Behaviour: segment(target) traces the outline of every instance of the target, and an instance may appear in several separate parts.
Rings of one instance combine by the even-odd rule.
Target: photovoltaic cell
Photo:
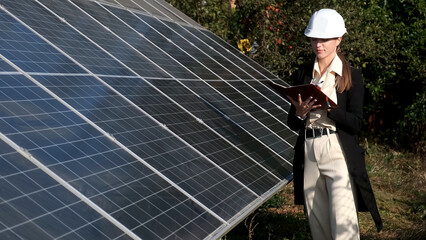
[[[217,88],[221,83],[219,91],[223,93],[228,93],[228,97],[239,105],[255,115],[259,119],[275,130],[282,127],[284,132],[279,136],[285,137],[294,135],[286,126],[282,125],[259,109],[254,106],[252,102],[247,101],[243,96],[238,93],[225,83],[215,82],[210,84]],[[140,18],[142,19],[155,29],[161,32],[165,36],[174,42],[185,41],[173,31],[160,22],[152,18],[141,15]],[[212,67],[214,71],[222,74],[228,72],[211,59],[202,57],[201,62],[207,63],[208,68]],[[191,56],[201,56],[205,54],[197,50],[193,47],[189,48],[185,47],[192,52]],[[164,38],[161,37],[153,40],[153,42],[168,43]],[[262,103],[269,104],[270,109],[272,104],[262,97]],[[191,46],[188,42],[184,42],[176,45],[183,46]],[[132,21],[128,20],[133,23],[134,28],[140,21],[133,19]],[[215,76],[205,76],[204,74],[203,79],[208,79]],[[190,62],[189,65],[194,66],[199,63]],[[117,9],[109,8],[112,11],[123,11]],[[108,19],[101,19],[102,22],[108,22]],[[181,55],[183,54],[178,51],[172,51]],[[129,36],[129,34],[122,33],[123,36]],[[117,13],[118,16],[125,15],[121,13]],[[195,74],[200,75],[197,70],[196,70]],[[282,115],[278,116],[278,118],[285,117]],[[166,49],[168,48],[163,46],[162,49]],[[112,28],[113,24],[108,26]],[[148,36],[152,36],[156,34],[151,34]],[[177,56],[178,60],[181,57]],[[191,39],[194,41],[197,39]],[[195,53],[193,49],[195,49]]]
[[[223,136],[229,141],[245,152],[257,162],[265,167],[275,175],[283,179],[287,178],[291,170],[288,164],[273,153],[252,136],[248,132],[229,117],[214,106],[214,104],[201,97],[197,97],[187,89],[175,81],[165,80],[158,81],[156,80],[150,80],[151,83],[157,87],[168,96],[172,98],[186,109],[202,120],[204,122],[210,127],[221,134]],[[138,84],[134,84],[134,89]]]
[[[291,180],[293,151],[296,135],[284,124],[290,104],[266,86],[266,80],[288,85],[246,56],[162,0],[66,0],[3,0],[0,5],[0,239],[218,239]]]
[[[90,101],[81,97],[80,95],[83,94],[88,94],[88,96],[97,96],[103,93],[101,92],[105,90],[104,89],[100,89],[100,93],[95,91],[96,89],[92,88],[94,87],[90,85],[87,85],[90,87],[86,87],[83,92],[79,91],[73,92],[74,88],[70,87],[67,92],[72,92],[74,93],[73,98],[72,98],[68,96],[64,96],[58,93],[58,95],[62,96],[69,101],[74,101],[72,105],[76,105],[77,109],[82,104],[79,102],[75,100],[90,102],[90,104],[94,104],[94,101]],[[99,109],[103,109],[105,113],[106,112],[112,111],[110,110],[112,109],[105,106],[100,105],[98,106],[91,106],[90,111],[91,109],[90,116],[104,116],[103,114],[95,110]],[[135,134],[127,134],[126,144],[127,143],[133,145],[135,141],[136,142],[140,142],[142,138],[135,138],[133,135]],[[130,119],[127,123],[123,124],[123,120],[120,121],[120,119],[115,119],[116,121],[115,122],[109,121],[109,123],[119,125],[116,129],[123,128],[123,126],[132,126],[132,122],[130,123],[129,124]],[[250,178],[246,177],[251,182],[253,178],[260,182],[265,178],[263,177],[256,176],[259,175],[260,171],[252,170],[256,174]],[[263,189],[260,191],[256,191],[262,193],[274,185],[272,185],[268,186],[267,184],[258,185],[257,189],[258,188]],[[178,182],[183,182],[182,185],[184,184],[187,186],[191,186],[198,185],[187,181],[185,182],[181,179],[172,179]],[[170,166],[173,166],[173,164],[169,164],[166,169],[171,174],[176,174],[177,170],[175,169],[171,169]],[[148,152],[149,153],[145,153],[142,157],[148,157],[151,155],[158,156],[162,155],[158,153]],[[110,130],[112,134],[113,133],[117,136],[116,131],[112,131],[114,128],[110,126],[103,126],[107,131]],[[231,192],[223,195],[228,195],[232,196],[233,194],[238,193],[242,196],[241,192],[237,191],[233,188]],[[56,81],[59,81],[59,79],[66,79],[66,77],[54,76],[50,77]],[[231,214],[234,212],[227,210],[229,211],[221,211],[222,214]],[[133,119],[133,124],[135,127],[135,123],[138,123],[140,119],[140,117],[137,119]],[[149,129],[149,126],[145,126],[141,125],[139,129]],[[183,161],[176,161],[175,160],[174,165],[177,165],[182,164]],[[194,189],[197,190],[199,189],[192,187],[193,188],[192,192],[188,191],[197,196],[198,193],[194,192]],[[85,113],[89,111],[85,109],[78,109],[83,113]],[[193,180],[193,182],[197,183],[198,182],[210,182],[208,181]],[[208,200],[214,198],[211,196],[207,197],[202,198]],[[116,109],[120,106],[117,101],[113,101],[113,103],[117,104]],[[163,146],[162,149],[167,148],[169,148],[173,145],[169,145],[167,146]],[[185,156],[185,154],[179,153],[181,154],[177,154],[177,156]],[[198,174],[197,176],[202,178],[206,176]],[[151,160],[154,162],[162,162],[155,159]],[[75,78],[70,78],[72,79],[76,82],[80,82]],[[156,136],[158,135],[152,133],[148,136]],[[136,131],[133,129],[129,130],[126,131],[132,132]],[[145,136],[144,138],[146,138],[146,134],[140,133],[140,135]],[[221,206],[216,203],[214,204],[219,205],[215,208],[221,208],[219,207]],[[169,154],[165,156],[162,158],[166,159]],[[245,171],[246,171],[251,168],[249,166]],[[37,78],[38,80],[42,77],[38,76]],[[204,186],[204,189],[208,189],[208,187]],[[150,139],[151,141],[155,142],[154,139]],[[276,184],[276,182],[271,182],[272,184]],[[182,147],[178,147],[178,149],[182,149]],[[68,82],[73,82],[70,80],[68,80]],[[250,198],[248,198],[248,200],[253,200]],[[240,210],[241,209],[236,208],[236,210]],[[45,80],[48,77],[44,77]],[[77,89],[81,91],[81,88]],[[120,111],[123,111],[121,107]],[[158,142],[154,143],[158,145]],[[143,150],[139,150],[140,153]],[[234,184],[228,184],[231,185],[236,185]],[[223,190],[222,191],[222,192],[226,190],[227,189]],[[135,112],[134,110],[131,112]],[[115,116],[119,116],[121,115],[117,115]],[[200,169],[196,169],[199,170],[200,172]]]
[[[141,8],[132,0],[122,0],[118,1],[112,0],[105,0],[105,2],[107,2],[115,6],[117,6],[119,5],[124,7],[127,8],[138,11],[144,12],[144,14],[152,15],[154,13],[150,13]],[[157,11],[160,16],[162,16],[162,14],[161,13]]]
[[[261,94],[267,98],[270,102],[274,103],[274,105],[281,107],[287,115],[288,112],[290,108],[290,103],[281,96],[275,92],[271,92],[271,89],[270,89],[264,86],[267,84],[266,81],[250,80],[249,81],[245,81],[245,83],[251,86],[255,89]],[[268,110],[272,112],[273,111],[271,108],[267,108]],[[285,86],[289,86],[287,84],[279,83]]]
[[[279,128],[282,128],[282,135],[279,135],[291,144],[294,145],[296,140],[297,135],[293,134],[294,132],[287,127],[281,123],[286,122],[287,118],[287,113],[282,108],[278,108],[278,105],[267,98],[254,88],[251,87],[245,83],[241,81],[228,81],[229,84],[239,91],[243,92],[252,102],[257,104],[259,108],[266,110],[268,114],[265,114],[265,110],[261,112],[257,110],[256,116],[259,119],[263,119],[262,115],[266,115],[270,122],[271,121],[279,123]],[[288,106],[288,104],[282,101],[276,99],[277,103],[281,103],[286,104],[283,106]],[[241,104],[244,109],[248,109],[253,104],[248,103],[248,106],[244,108]],[[272,126],[275,124],[273,123],[269,124],[266,126]],[[269,93],[268,96],[270,95],[273,96],[273,94]],[[252,111],[256,113],[256,110]]]
[[[132,48],[126,44],[115,35],[107,30],[85,13],[81,11],[68,1],[42,0],[40,2],[64,19],[74,27],[81,31],[84,35],[114,56],[136,72],[142,76],[157,77],[168,77],[168,75]],[[28,5],[25,5],[27,11],[31,11]],[[32,26],[30,19],[27,19],[30,26]],[[71,49],[68,54],[72,55]],[[59,45],[57,42],[52,42]],[[100,74],[104,74],[102,71]],[[89,69],[95,73],[93,70]]]
[[[164,14],[157,8],[156,8],[150,4],[146,1],[134,1],[132,0],[133,3],[137,5],[139,9],[142,9],[147,12],[155,16],[164,16]],[[124,0],[120,0],[117,2],[124,3],[128,0],[122,1]]]
[[[262,108],[266,110],[274,117],[280,120],[286,119],[287,118],[287,114],[282,110],[278,109],[276,105],[263,95],[254,88],[242,81],[228,81],[229,84],[239,91],[243,92],[248,98],[257,104]]]
[[[233,180],[227,175],[186,145],[147,116],[135,106],[126,101],[120,96],[114,93],[98,80],[91,77],[75,76],[33,76],[37,80],[75,108],[143,159],[180,186],[223,218],[228,219],[241,210],[241,206],[249,204],[257,197],[248,191],[244,186]],[[184,119],[177,119],[179,113],[174,104],[170,103],[140,79],[131,78],[127,79],[114,77],[104,79],[116,89],[125,91],[127,97],[131,97],[134,103],[141,106],[145,110],[154,109],[163,117],[159,119],[169,121],[164,123],[173,130],[177,129],[169,123],[174,123],[184,129],[175,131],[179,134],[196,134],[190,129],[194,122],[188,122],[189,116],[182,114]],[[254,165],[246,165],[244,170],[242,164],[236,164],[226,163],[228,166],[227,170],[241,166],[238,170],[230,173],[238,178],[244,178],[244,183],[250,187],[254,184],[256,192],[264,193],[277,183],[277,178],[266,185],[268,176],[261,176],[261,170]],[[212,140],[207,138],[209,131],[205,130],[196,137],[212,144],[205,152],[210,154],[209,158],[216,156],[216,161],[224,161],[223,159],[243,161],[242,157],[239,159],[232,155],[233,148],[226,149],[215,147]],[[135,82],[139,83],[134,85],[129,83]],[[179,135],[185,139],[188,137]],[[220,141],[215,145],[221,145]],[[135,97],[131,96],[135,92]]]
[[[170,55],[173,59],[169,57],[163,61],[154,61],[165,69],[176,78],[182,79],[196,79],[197,77],[208,79],[217,79],[217,76],[206,68],[192,57],[180,49],[173,40],[169,38],[170,36],[159,34],[158,30],[149,26],[148,22],[156,20],[154,18],[141,14],[135,13],[133,16],[124,10],[106,6],[104,7],[113,13],[123,21],[124,21],[136,31],[145,36],[150,41],[160,48],[158,49],[153,49],[150,51],[158,51],[160,49]],[[174,73],[173,68],[163,65],[166,64],[170,64],[175,65],[175,68],[180,67],[179,63],[183,65],[187,69],[185,75]],[[143,45],[136,46],[133,44],[138,50],[149,55],[149,49]],[[114,25],[109,24],[109,27],[117,31],[122,31],[126,30],[121,25],[114,27]],[[132,34],[122,33],[127,42],[134,43],[136,42],[128,37]],[[102,18],[102,22],[106,24],[112,22]],[[130,32],[134,30],[126,29]],[[193,73],[188,72],[189,70]]]
[[[209,57],[202,51],[194,47],[190,41],[184,39],[177,34],[172,30],[158,20],[153,18],[140,15],[140,16],[147,24],[151,26],[172,42],[179,46],[179,47],[189,55],[196,61],[203,64],[208,70],[211,73],[212,77],[203,77],[199,71],[195,72],[203,79],[218,79],[220,78],[228,80],[237,78],[234,74],[226,69]]]
[[[231,88],[228,84],[222,81],[208,81],[207,83],[213,87],[219,92],[229,99],[237,105],[242,109],[247,112],[266,126],[283,139],[286,139],[287,136],[291,136],[291,132],[288,127],[265,111],[254,101],[238,92],[235,88]]]
[[[226,81],[231,85],[245,94],[249,98],[260,105],[271,113],[275,117],[282,120],[286,120],[286,113],[282,110],[276,107],[266,96],[272,95],[269,89],[265,88],[265,86],[261,86],[261,83],[253,80],[252,76],[247,75],[249,72],[258,77],[258,73],[251,68],[249,69],[240,67],[249,66],[245,64],[237,65],[233,63],[242,63],[233,55],[228,53],[226,56],[236,60],[233,62],[229,61],[221,55],[218,51],[224,48],[219,46],[214,42],[208,39],[200,33],[195,30],[191,33],[173,22],[163,21],[163,23],[168,25],[172,29],[196,46],[201,49],[208,55],[227,67],[227,69],[236,74],[241,81]],[[289,103],[277,100],[277,103],[281,103],[289,108]],[[210,45],[217,46],[217,50],[210,49]],[[204,38],[205,42],[200,41],[197,37],[198,37]],[[261,90],[266,95],[260,95]],[[192,34],[198,33],[199,34],[196,36]],[[246,74],[245,70],[249,70]]]
[[[252,67],[248,62],[242,61],[240,54],[235,51],[231,51],[221,45],[217,42],[210,38],[201,30],[193,27],[187,26],[181,26],[175,29],[179,34],[186,36],[187,33],[191,33],[194,37],[198,39],[202,42],[215,50],[231,62],[232,62],[238,65],[238,67],[242,69],[253,78],[260,79],[265,79],[266,77],[260,72],[256,69]],[[168,21],[162,21],[165,25],[174,26],[176,25]]]
[[[178,24],[173,22],[162,20],[164,21],[155,21],[154,23],[157,29],[170,29],[167,31],[173,31],[176,36],[177,41],[182,41],[187,44],[179,44],[188,47],[184,48],[193,55],[198,57],[201,62],[206,62],[205,59],[208,59],[207,63],[213,64],[215,71],[219,72],[223,72],[227,75],[219,75],[224,79],[232,80],[233,79],[252,79],[252,77],[242,69],[239,65],[240,61],[233,62],[219,54],[219,52],[211,48],[211,41],[204,42],[195,36],[190,32],[186,30]],[[226,68],[226,71],[223,69]]]
[[[157,119],[197,149],[207,157],[213,161],[254,191],[260,195],[264,193],[273,186],[278,183],[278,179],[260,167],[254,162],[231,145],[224,142],[222,138],[207,128],[192,116],[185,112],[165,97],[159,94],[145,82],[140,79],[104,79],[110,84],[133,102],[138,105],[148,113]],[[157,79],[156,83],[163,81]]]
[[[184,24],[186,23],[192,25],[192,26],[201,27],[201,25],[181,12],[176,9],[171,5],[168,3],[164,1],[152,0],[137,0],[134,2],[146,2],[151,4],[158,9],[160,9],[161,13],[166,17],[170,19],[175,22],[181,22],[179,23]],[[124,0],[119,0],[122,1]]]
[[[35,237],[42,239],[60,238],[67,239],[132,239],[118,228],[56,181],[3,141],[0,141],[0,239],[32,239]]]
[[[277,122],[262,111],[254,106],[253,102],[248,103],[241,95],[236,92],[228,85],[225,83],[220,86],[219,91],[223,93],[230,93],[227,95],[232,100],[234,100],[237,104],[246,109],[250,107],[252,111],[249,110],[250,113],[254,113],[257,118],[262,120],[268,124],[268,126],[274,126]],[[165,36],[173,42],[182,43],[176,45],[183,46],[190,46],[185,48],[186,50],[191,51],[190,55],[199,57],[204,55],[204,53],[196,49],[189,44],[189,42],[181,42],[187,40],[184,40],[173,31],[160,22],[152,18],[143,16],[139,16],[151,26],[155,29],[159,31]],[[200,61],[207,64],[206,66],[216,72],[222,74],[231,73],[220,66],[206,55],[205,57],[201,57]],[[262,96],[260,96],[263,100],[259,103],[268,105],[267,108],[274,109],[269,101]],[[286,136],[293,135],[290,130],[281,124],[277,127],[284,127],[285,132],[282,136]],[[158,42],[169,43],[165,39],[160,37],[161,38],[153,39],[153,42]],[[140,22],[133,18],[134,28]],[[216,87],[221,83],[215,82],[210,84]],[[222,75],[225,79],[236,78],[232,77]],[[190,62],[189,65],[194,66],[199,63]],[[198,41],[194,38],[190,38],[192,43]],[[112,8],[108,8],[112,11],[124,11],[122,10],[115,10]],[[131,34],[126,34],[122,32],[120,35],[128,36]],[[102,22],[108,22],[108,19],[101,19]],[[283,114],[276,116],[278,118],[283,118]],[[181,55],[183,54],[178,51],[172,51]],[[203,79],[208,79],[211,77],[204,76]],[[117,13],[118,16],[125,15],[121,13]],[[247,78],[249,76],[244,74],[243,78]],[[241,83],[239,86],[249,86]],[[163,46],[162,49],[166,49],[168,48]],[[112,28],[113,24],[108,26]],[[230,64],[228,61],[228,65],[235,66]],[[198,71],[194,72],[199,75]],[[181,57],[177,56],[178,60]],[[176,29],[177,25],[173,28]],[[150,34],[152,37],[154,34]],[[273,128],[274,131],[277,128]]]
[[[275,131],[271,131],[271,129],[267,129],[260,121],[261,119],[256,120],[250,117],[247,111],[237,107],[224,97],[217,92],[210,88],[206,88],[206,83],[198,81],[182,81],[182,83],[211,103],[223,112],[262,142],[274,150],[285,159],[292,159],[292,146],[284,141],[285,140],[279,137],[285,133],[279,133],[285,130],[285,126],[275,126]],[[218,88],[223,84],[221,81],[217,81],[215,87]],[[255,107],[250,105],[250,108]],[[239,103],[244,106],[245,104]]]
[[[158,236],[154,239],[162,239],[186,229],[188,233],[203,238],[211,231],[220,226],[220,222],[165,181],[135,158],[73,112],[22,75],[10,75],[0,80],[0,86],[7,93],[8,100],[0,102],[0,126],[4,135],[23,148],[52,171],[125,226],[140,236]],[[164,226],[163,218],[169,219],[168,226]],[[163,229],[158,233],[156,229]]]
[[[136,21],[138,24],[134,30],[127,26],[118,19],[114,17],[100,6],[94,3],[85,1],[75,1],[76,4],[107,27],[112,31],[123,38],[126,42],[143,54],[148,57],[154,62],[160,66],[176,78],[194,79],[197,77],[165,54],[168,53],[184,54],[175,51],[177,51],[176,47],[170,46],[172,44],[162,37],[155,42],[159,43],[167,44],[171,47],[163,48],[166,53],[159,51],[159,49],[147,40],[142,37],[145,35],[156,35],[155,31],[125,10],[117,9],[114,11],[122,17],[127,16],[128,21]],[[115,8],[109,7],[105,7],[110,10]]]
[[[0,72],[13,72],[17,70],[15,69],[4,61],[0,59]]]
[[[40,34],[53,43],[72,56],[78,56],[79,61],[92,71],[99,74],[122,75],[134,75],[128,70],[122,67],[108,55],[66,24],[51,14],[45,9],[33,1],[12,1],[6,0],[1,2],[7,9]],[[62,54],[33,33],[21,25],[22,32],[18,32],[14,31],[15,37],[11,39],[13,48],[17,48],[13,44],[19,44],[23,49],[19,50],[19,56],[11,58],[7,55],[4,55],[25,71],[30,72],[57,73],[57,72],[68,73],[86,73],[79,67],[78,67]],[[49,62],[49,57],[42,58],[47,53],[51,56],[58,56]],[[10,28],[12,21],[5,22],[6,27]],[[57,62],[66,65],[63,67],[56,67]],[[23,39],[21,42],[15,43],[14,38]],[[24,64],[29,64],[27,69]],[[36,45],[32,42],[40,42]],[[14,53],[8,49],[4,50]],[[28,42],[28,39],[32,40]]]
[[[82,73],[83,71],[79,68],[70,67],[71,61],[57,51],[51,46],[41,39],[16,20],[4,12],[0,10],[0,53],[11,61],[18,65],[25,71],[30,72],[77,73]],[[6,5],[8,3],[2,1],[2,4]],[[43,54],[40,53],[41,50]]]

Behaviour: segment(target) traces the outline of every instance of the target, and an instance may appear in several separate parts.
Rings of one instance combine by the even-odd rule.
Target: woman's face
[[[337,47],[340,43],[342,38],[341,37],[337,38],[324,39],[316,38],[310,38],[311,46],[318,59],[319,60],[329,58],[334,58],[336,51]]]

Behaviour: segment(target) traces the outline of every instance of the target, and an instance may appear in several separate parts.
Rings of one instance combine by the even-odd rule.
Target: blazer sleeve
[[[306,121],[306,117],[304,120],[302,120],[296,116],[295,111],[296,113],[296,109],[294,105],[292,103],[289,111],[287,120],[287,124],[291,130],[292,129],[294,131],[300,131],[300,129],[304,127]],[[303,69],[296,71],[292,76],[292,81],[297,84],[299,84],[303,83],[303,77],[305,73],[306,69],[303,68]]]
[[[352,80],[352,87],[348,90],[341,94],[346,94],[346,104],[342,104],[342,106],[347,106],[333,109],[328,112],[328,117],[335,121],[336,125],[343,129],[350,134],[357,134],[361,129],[362,125],[363,111],[364,91],[364,87],[362,79],[361,74],[357,69],[352,68],[351,74]],[[338,104],[340,106],[338,101],[337,105]]]
[[[289,112],[288,115],[287,123],[290,129],[291,129],[294,131],[300,131],[301,128],[304,127],[306,121],[306,117],[304,120],[302,120],[296,116],[295,112],[295,108],[292,104]]]

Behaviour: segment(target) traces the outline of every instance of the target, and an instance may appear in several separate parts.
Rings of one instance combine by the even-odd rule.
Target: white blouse
[[[332,62],[324,74],[321,76],[317,59],[315,61],[312,77],[311,84],[314,84],[321,88],[322,92],[323,92],[332,100],[337,104],[337,96],[335,84],[336,74],[340,76],[342,75],[343,64],[340,58],[336,55]],[[328,128],[332,130],[336,130],[334,121],[327,117],[327,110],[320,110],[316,109],[318,110],[313,110],[309,113],[307,121],[307,128]]]

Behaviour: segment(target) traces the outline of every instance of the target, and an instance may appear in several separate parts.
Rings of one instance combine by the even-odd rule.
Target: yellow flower
[[[241,39],[238,43],[238,48],[244,53],[245,53],[251,50],[251,46],[250,43],[248,39]]]

